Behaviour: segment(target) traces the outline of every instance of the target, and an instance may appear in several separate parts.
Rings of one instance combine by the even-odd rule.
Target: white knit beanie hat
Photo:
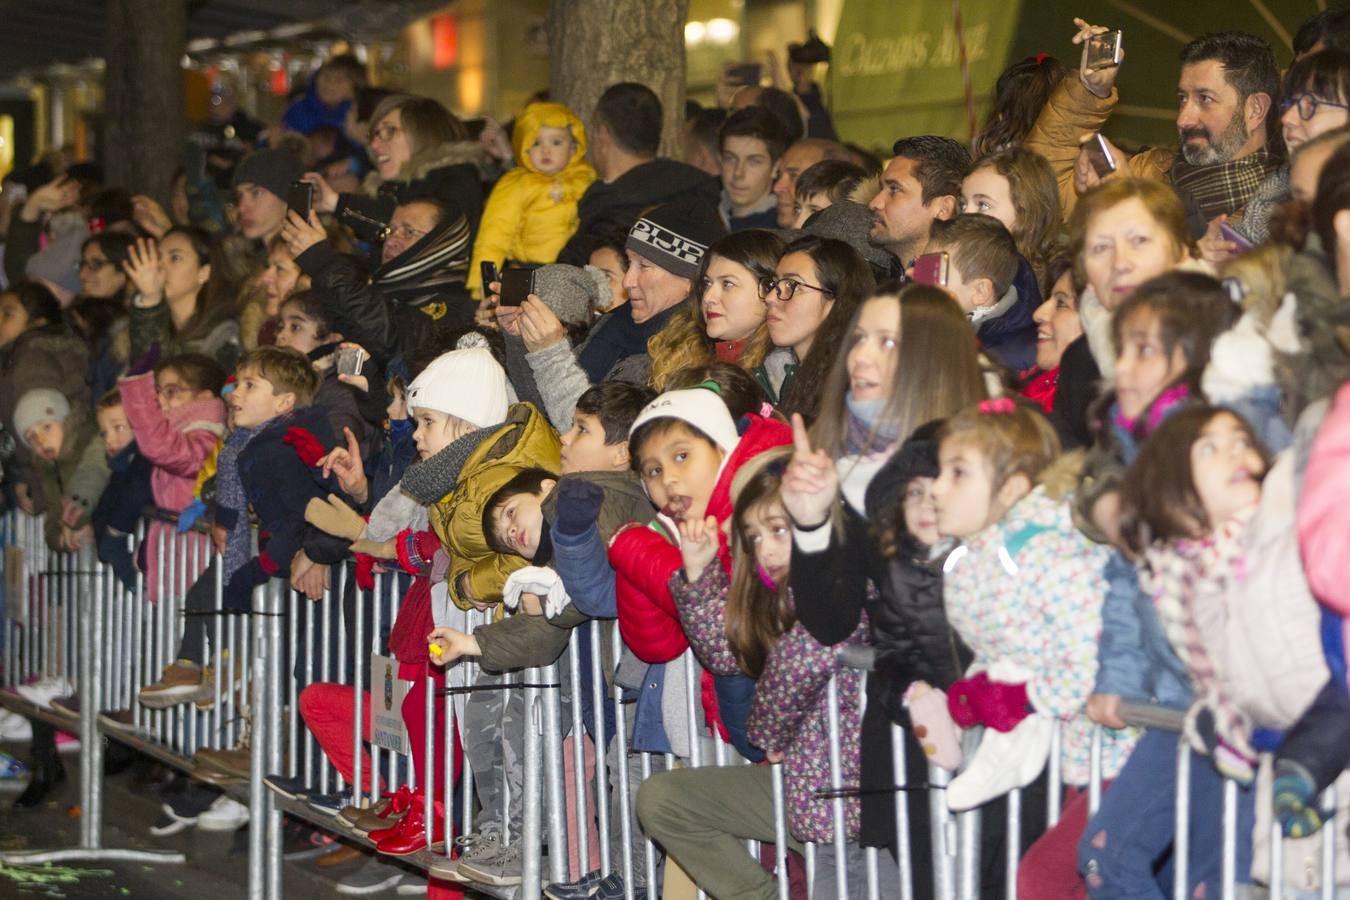
[[[630,436],[649,421],[662,418],[672,418],[684,421],[703,432],[726,453],[730,454],[740,441],[736,424],[723,400],[714,390],[705,386],[669,391],[657,397],[640,412],[630,428]]]
[[[423,408],[455,416],[482,428],[498,425],[505,420],[508,406],[507,380],[505,372],[485,346],[450,351],[434,359],[408,387],[407,405],[410,415]]]

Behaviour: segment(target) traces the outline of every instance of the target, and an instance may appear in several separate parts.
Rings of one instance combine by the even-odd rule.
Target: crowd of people
[[[1002,896],[1013,844],[1019,898],[1172,896],[1173,846],[1186,847],[1187,896],[1220,892],[1225,784],[1236,783],[1237,881],[1269,880],[1272,818],[1291,839],[1314,835],[1333,813],[1318,800],[1350,761],[1346,640],[1350,598],[1337,561],[1350,529],[1350,391],[1350,68],[1350,10],[1319,12],[1298,30],[1285,71],[1264,39],[1232,30],[1196,36],[1179,58],[1175,146],[1139,147],[1100,135],[1121,99],[1114,80],[1128,60],[1088,58],[1104,27],[1076,19],[1060,47],[1076,68],[1043,53],[1007,68],[974,148],[940,135],[899,135],[885,160],[837,140],[799,46],[790,90],[746,84],[687,116],[684,162],[661,157],[662,103],[641,83],[611,85],[587,116],[540,96],[507,125],[461,121],[431,98],[377,92],[350,57],[330,59],[277,126],[259,127],[223,96],[184,162],[170,208],[102,183],[88,164],[11,175],[0,312],[0,397],[6,501],[43,519],[51,550],[93,548],[126,588],[184,597],[187,613],[174,661],[137,698],[154,710],[220,697],[212,608],[245,610],[272,578],[314,600],[345,584],[346,601],[379,570],[397,579],[401,601],[382,636],[411,690],[402,708],[420,790],[383,782],[366,755],[359,767],[369,809],[277,772],[268,787],[342,819],[376,846],[338,888],[345,894],[519,884],[524,792],[522,696],[500,688],[507,674],[579,653],[604,658],[604,679],[633,703],[620,758],[613,713],[577,696],[605,778],[639,785],[633,807],[610,810],[611,859],[642,859],[644,839],[711,897],[777,897],[776,877],[744,845],[776,838],[771,766],[686,767],[717,735],[748,762],[783,765],[790,858],[815,841],[814,892],[831,897],[841,870],[859,897],[864,847],[909,854],[915,897],[933,894],[929,793],[941,789],[951,811],[982,808],[980,896]],[[302,683],[296,711],[347,783],[357,778],[353,731],[371,712],[347,683]],[[443,840],[444,801],[463,759],[473,767],[477,804],[427,886],[387,860]],[[199,780],[171,791],[155,833],[241,826],[249,811]],[[1179,711],[1191,750],[1189,835],[1175,834],[1177,734],[1126,722],[1132,703]],[[63,776],[52,728],[9,716],[0,734],[31,736],[31,779],[17,806],[36,805]],[[657,895],[642,865],[546,887],[552,900]],[[467,656],[480,666],[452,746],[424,759],[426,730],[442,741],[445,670]],[[895,790],[890,726],[903,726],[907,771],[950,770],[949,786]],[[844,828],[834,821],[827,685],[837,681]],[[160,532],[198,543],[197,564],[155,579]],[[1283,867],[1289,886],[1315,890],[1321,867],[1294,853]],[[854,644],[876,652],[865,692],[838,652]],[[617,624],[622,656],[591,645],[591,620]],[[70,708],[69,684],[24,685],[30,699]],[[201,751],[198,772],[230,771],[229,751]],[[1006,794],[1022,788],[1020,833],[1007,833]],[[896,866],[882,863],[881,895],[898,896]],[[132,539],[144,508],[159,508],[139,547]],[[896,804],[908,807],[907,846],[896,835]],[[1094,765],[1104,780],[1100,807],[1088,803]],[[1046,769],[1061,773],[1065,794],[1052,799]],[[465,627],[465,610],[487,611],[489,624]],[[794,897],[806,883],[790,861]]]

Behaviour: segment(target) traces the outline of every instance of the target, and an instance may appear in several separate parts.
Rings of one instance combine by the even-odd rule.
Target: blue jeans
[[[1090,820],[1078,849],[1079,869],[1085,879],[1090,897],[1117,900],[1164,900],[1171,896],[1172,872],[1171,850],[1175,833],[1176,766],[1178,755],[1178,735],[1169,732],[1146,731],[1109,791],[1104,794],[1096,816]],[[1190,774],[1189,853],[1187,863],[1188,895],[1203,883],[1206,897],[1218,897],[1222,870],[1222,818],[1224,781],[1207,758],[1192,752]],[[1254,789],[1239,788],[1237,806],[1237,882],[1248,883],[1252,855],[1251,836],[1254,825]]]

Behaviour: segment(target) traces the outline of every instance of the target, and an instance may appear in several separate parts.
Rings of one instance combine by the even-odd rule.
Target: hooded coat
[[[565,106],[555,103],[536,103],[530,105],[517,117],[512,135],[516,166],[501,177],[489,196],[475,243],[468,279],[468,289],[477,297],[482,291],[480,262],[491,261],[500,266],[507,260],[536,263],[552,263],[579,225],[578,202],[596,177],[596,172],[585,160],[587,144],[583,122]],[[566,166],[558,173],[551,175],[539,172],[527,155],[542,127],[567,128],[575,141],[573,152]]]
[[[0,427],[10,432],[14,430],[13,414],[21,397],[32,389],[51,388],[65,396],[73,409],[91,409],[92,405],[88,386],[85,379],[88,367],[88,353],[84,342],[58,325],[48,325],[25,332],[0,351]],[[33,459],[27,449],[20,451],[20,460]],[[15,441],[22,447],[21,435],[14,434]]]
[[[451,559],[447,581],[451,599],[462,609],[471,609],[471,599],[484,604],[499,601],[507,576],[528,563],[523,557],[498,553],[490,547],[482,526],[483,512],[496,491],[526,468],[543,468],[556,473],[559,468],[560,445],[558,436],[541,413],[529,404],[517,404],[508,409],[507,420],[476,448],[462,468],[454,487],[430,509],[430,524]],[[460,579],[467,579],[468,597],[461,590]]]
[[[92,512],[108,481],[110,474],[105,453],[91,417],[86,411],[73,408],[64,423],[64,439],[56,460],[51,462],[35,458],[35,466],[41,482],[41,495],[45,503],[44,535],[50,549],[60,551],[62,501],[68,498],[82,509],[75,528],[89,524]]]

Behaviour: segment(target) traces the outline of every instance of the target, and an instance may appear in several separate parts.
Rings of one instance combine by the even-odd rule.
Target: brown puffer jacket
[[[542,468],[552,472],[558,472],[560,447],[558,435],[541,413],[528,403],[517,403],[508,410],[506,422],[476,449],[462,468],[454,489],[429,509],[430,523],[451,559],[448,586],[451,598],[462,609],[472,608],[471,598],[481,603],[497,603],[500,599],[508,575],[528,563],[522,557],[497,553],[489,546],[482,528],[482,513],[495,492],[526,468]],[[461,578],[467,578],[469,597],[461,592]]]
[[[1047,159],[1055,173],[1060,192],[1062,215],[1067,220],[1078,200],[1074,187],[1074,164],[1078,154],[1082,137],[1100,131],[1120,99],[1115,87],[1108,98],[1100,98],[1088,91],[1079,78],[1077,70],[1073,70],[1065,76],[1054,90],[1025,141],[1026,148],[1038,153]],[[1125,159],[1127,172],[1134,176],[1169,182],[1172,165],[1176,155],[1176,148],[1150,148]]]

